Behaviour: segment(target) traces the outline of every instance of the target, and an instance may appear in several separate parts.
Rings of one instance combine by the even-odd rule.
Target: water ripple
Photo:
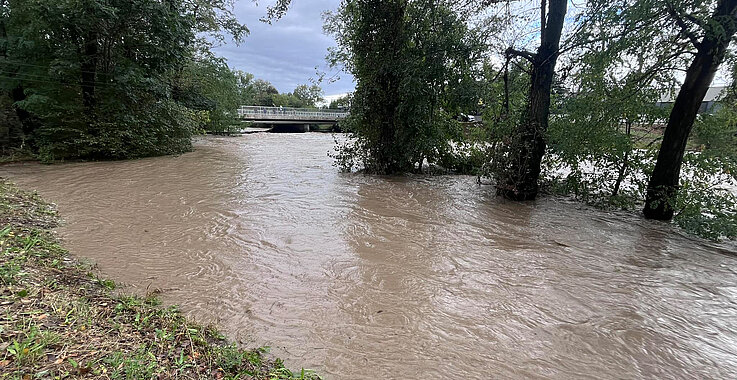
[[[332,136],[317,134],[283,135],[257,134],[239,138],[206,138],[198,142],[194,153],[124,162],[84,163],[50,166],[23,164],[0,167],[0,173],[58,203],[67,224],[59,230],[74,254],[94,260],[107,276],[130,285],[133,292],[160,289],[166,302],[180,304],[185,312],[200,321],[217,323],[236,341],[248,346],[268,345],[290,364],[316,368],[329,379],[376,378],[737,378],[737,257],[734,245],[715,245],[682,234],[665,224],[652,223],[631,215],[605,213],[570,202],[546,198],[523,205],[495,198],[492,187],[476,185],[475,178],[460,176],[386,178],[337,173],[326,153],[332,148]]]

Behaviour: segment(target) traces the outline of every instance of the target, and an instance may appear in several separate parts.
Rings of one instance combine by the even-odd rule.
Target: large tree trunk
[[[402,100],[399,96],[400,77],[392,70],[388,69],[382,72],[379,78],[382,90],[381,96],[385,99],[381,104],[383,108],[378,151],[375,155],[377,167],[373,169],[378,174],[394,174],[402,172],[406,169],[397,159],[397,132],[398,128],[396,115]],[[402,46],[404,42],[406,10],[407,3],[403,1],[395,2],[378,2],[373,5],[380,8],[376,11],[387,15],[387,19],[383,21],[383,25],[378,25],[377,29],[382,31],[376,37],[376,44],[383,47],[387,53],[394,59],[401,60]],[[377,64],[392,65],[393,63],[386,62]]]
[[[643,213],[647,219],[668,220],[673,219],[674,211],[673,202],[677,193],[682,162],[687,142],[700,106],[711,83],[726,53],[727,47],[737,28],[736,12],[737,8],[737,0],[720,0],[711,20],[722,27],[723,31],[716,30],[708,31],[699,46],[696,56],[687,71],[686,77],[673,106],[658,155],[655,167],[647,187],[646,203]]]
[[[534,200],[538,195],[538,181],[541,170],[541,164],[546,148],[546,134],[550,110],[551,90],[557,59],[559,55],[559,47],[567,6],[567,0],[550,0],[548,8],[548,17],[545,21],[544,10],[541,16],[542,23],[541,43],[536,53],[528,57],[532,63],[531,84],[528,96],[525,112],[516,132],[512,139],[506,167],[502,168],[501,176],[497,185],[497,193],[509,199],[519,201]]]

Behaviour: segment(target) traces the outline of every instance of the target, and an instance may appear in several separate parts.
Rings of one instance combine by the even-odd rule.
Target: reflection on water
[[[310,367],[333,379],[376,378],[600,377],[607,378],[736,378],[737,370],[737,257],[728,254],[735,246],[716,247],[675,233],[669,227],[549,199],[527,204],[510,203],[493,196],[493,189],[476,186],[474,178],[459,176],[388,178],[338,173],[327,156],[334,140],[327,134],[282,135],[256,134],[238,138],[207,138],[197,143],[197,151],[180,156],[131,161],[44,166],[29,164],[0,167],[0,173],[56,202],[68,224],[59,231],[74,254],[94,260],[107,276],[129,285],[134,292],[161,288],[165,302],[182,304],[182,309],[200,321],[216,322],[234,339],[249,346],[268,345],[291,365]]]

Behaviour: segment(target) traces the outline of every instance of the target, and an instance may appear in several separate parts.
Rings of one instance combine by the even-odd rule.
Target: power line
[[[81,86],[81,83],[74,81],[54,80],[54,78],[50,76],[36,75],[33,74],[17,73],[0,70],[0,78],[23,81],[28,81],[44,83],[65,85],[70,87],[75,86]],[[131,87],[145,89],[150,89],[154,86],[140,83],[129,83],[116,81],[110,82],[103,82],[95,81],[90,83],[100,87],[110,88]],[[218,82],[214,80],[202,78],[199,82],[208,85],[218,85]],[[191,87],[191,84],[183,84],[185,86],[181,88],[186,90],[186,87]],[[173,86],[177,86],[170,83],[164,81],[165,85]]]
[[[70,86],[81,86],[81,83],[72,83],[71,81],[57,80],[52,79],[54,78],[37,75],[18,73],[10,73],[4,72],[0,69],[0,73],[4,73],[3,78],[8,79],[13,79],[23,81],[31,81],[55,84],[62,84]],[[87,82],[94,85],[102,87],[116,87],[117,84],[123,84],[120,82]],[[149,86],[140,85],[132,84],[126,84],[126,86],[149,87]],[[31,76],[34,78],[24,77],[26,76]],[[46,78],[44,79],[35,79],[37,78]],[[50,78],[51,80],[45,80]]]
[[[34,77],[42,78],[46,79],[47,78],[52,78],[52,76],[48,75],[29,74],[27,73],[16,72],[5,70],[0,69],[0,73],[4,73],[7,75],[14,76],[18,75]]]
[[[47,65],[40,65],[24,63],[22,62],[5,59],[0,59],[0,64],[14,65],[31,67],[35,67],[49,69],[53,66],[51,64]],[[80,70],[75,70],[77,71],[87,73],[91,73],[96,74],[100,72],[96,71]]]
[[[35,67],[39,68],[50,69],[54,67],[54,65],[50,63],[47,65],[41,65],[25,63],[18,61],[11,60],[5,59],[0,59],[0,65],[4,64],[7,65],[13,65],[31,67]],[[72,67],[68,68],[77,72],[95,74],[108,73],[100,70],[95,71],[83,70]]]
[[[81,86],[81,83],[67,83],[61,78],[58,79],[50,74],[35,74],[20,72],[16,72],[6,69],[0,68],[0,74],[6,74],[2,78],[53,84],[63,84],[67,86]],[[113,87],[126,86],[140,88],[151,88],[151,85],[136,83],[129,83],[117,81],[105,82],[93,81],[89,83],[102,87]],[[219,81],[207,76],[198,76],[192,79],[195,83],[198,82],[207,85],[219,85]],[[35,65],[29,64],[22,64],[18,63],[18,65],[25,66],[49,68],[46,66]],[[13,65],[17,63],[9,63],[0,59],[0,64]],[[164,79],[158,79],[171,86],[171,82]],[[192,85],[189,83],[182,83],[185,87]],[[79,72],[94,73],[89,71],[81,71]],[[98,71],[96,74],[100,74]]]
[[[19,80],[36,82],[47,83],[51,84],[64,85],[70,87],[74,86],[72,85],[67,83],[61,82],[50,81],[34,79],[24,78],[13,77],[0,75],[0,78],[7,79],[12,79]]]
[[[56,79],[50,75],[44,75],[32,74],[13,72],[5,70],[0,70],[0,74],[4,74],[10,76],[15,79],[24,80],[33,79],[31,78],[24,78],[26,77],[41,78],[45,80],[48,79]],[[92,81],[91,83],[96,85],[105,86],[113,86],[123,82],[108,82]],[[58,82],[64,82],[60,77]],[[127,84],[130,85],[136,85],[134,84]]]
[[[62,81],[46,80],[39,79],[5,75],[0,75],[0,78],[4,79],[35,82],[51,84],[60,85],[68,87],[81,87],[81,83],[70,83]],[[113,89],[120,87],[125,87],[125,86],[138,88],[143,89],[148,89],[152,88],[152,86],[140,84],[125,84],[121,82],[104,83],[100,82],[91,82],[97,87]]]
[[[6,76],[10,76],[10,79],[29,80],[31,79],[25,77],[48,79],[56,79],[55,77],[49,74],[33,74],[21,72],[16,72],[0,68],[0,73],[6,74]],[[145,87],[151,88],[151,86],[145,84],[129,83],[118,81],[103,82],[99,81],[92,81],[91,83],[96,85],[105,86],[116,86],[120,85],[124,86]],[[209,82],[212,80],[208,78],[207,79],[203,78],[201,82],[212,83],[216,82]],[[168,81],[163,79],[159,79],[160,81],[168,83]]]
[[[9,65],[15,65],[31,67],[35,67],[49,69],[52,67],[51,64],[47,66],[45,65],[39,65],[23,63],[16,61],[9,60],[5,59],[0,59],[0,65],[4,64]],[[9,72],[6,70],[5,72],[10,74],[19,75],[27,75],[37,77],[48,78],[52,77],[50,75],[46,76],[42,76],[37,74],[32,74]],[[218,82],[210,78],[205,78],[199,77],[198,81],[209,84],[217,84]],[[102,73],[99,71],[75,70],[77,72],[83,73],[98,74]],[[114,85],[114,82],[103,82],[95,81],[94,83],[102,85]],[[4,70],[0,69],[0,73]]]

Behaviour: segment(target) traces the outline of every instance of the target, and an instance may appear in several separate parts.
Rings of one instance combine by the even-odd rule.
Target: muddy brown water
[[[217,323],[231,338],[251,347],[265,345],[292,366],[316,369],[328,379],[623,378],[737,378],[737,256],[733,245],[716,245],[685,237],[670,227],[631,216],[605,213],[562,200],[544,199],[528,204],[508,203],[494,196],[492,187],[476,185],[474,177],[457,176],[386,178],[338,173],[327,156],[334,139],[326,134],[271,135],[257,134],[236,138],[207,138],[198,142],[194,153],[124,162],[83,163],[49,166],[26,164],[0,167],[0,173],[55,202],[67,223],[58,231],[74,254],[95,261],[105,275],[138,291],[161,289],[165,303],[178,303],[186,313],[200,321]]]

